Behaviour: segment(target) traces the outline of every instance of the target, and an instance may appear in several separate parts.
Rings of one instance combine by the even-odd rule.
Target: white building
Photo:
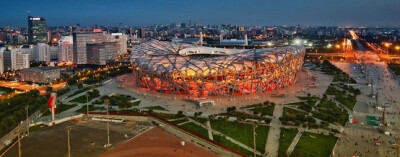
[[[111,36],[110,42],[116,42],[115,48],[116,52],[117,53],[121,55],[122,54],[126,54],[127,52],[127,35],[122,33],[112,33]]]
[[[7,71],[13,71],[22,69],[30,67],[29,54],[23,54],[20,48],[17,48],[15,49],[4,51],[3,55],[4,65],[4,70]]]
[[[64,62],[73,62],[73,40],[72,36],[64,36],[59,40],[59,44],[58,61],[59,63]]]
[[[35,52],[35,57],[36,57],[35,61],[42,61],[48,63],[50,62],[50,49],[49,45],[48,45],[44,43],[39,43],[36,45]]]
[[[5,47],[0,47],[0,74],[3,74],[4,72],[4,59],[3,54],[6,49]]]
[[[58,54],[60,50],[59,51],[59,46],[51,46],[49,47],[50,55],[50,60],[53,61],[54,61],[58,59]]]
[[[30,61],[34,61],[36,59],[35,54],[36,49],[35,51],[35,45],[29,45],[29,47],[22,47],[21,49],[21,53],[25,54],[29,54],[29,59]]]

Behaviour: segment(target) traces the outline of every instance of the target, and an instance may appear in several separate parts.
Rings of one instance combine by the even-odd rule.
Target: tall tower
[[[199,45],[202,46],[203,44],[203,36],[202,32],[200,32],[200,36]]]
[[[223,36],[222,32],[220,35],[220,44],[222,44]]]
[[[248,41],[247,34],[245,34],[244,37],[245,42],[245,46],[249,45],[248,44]]]
[[[28,37],[29,35],[28,41],[30,44],[45,43],[47,42],[47,33],[46,20],[42,17],[38,17],[28,16]]]

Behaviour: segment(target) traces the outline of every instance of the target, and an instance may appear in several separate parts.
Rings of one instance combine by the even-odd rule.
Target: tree
[[[53,91],[53,88],[51,87],[47,87],[46,90],[47,93],[49,93]]]
[[[77,87],[80,89],[84,88],[83,87],[83,83],[82,82],[78,82],[80,83],[77,83]]]
[[[93,89],[92,92],[91,98],[92,96],[92,98],[96,97],[100,95],[99,92],[99,90],[97,89]]]

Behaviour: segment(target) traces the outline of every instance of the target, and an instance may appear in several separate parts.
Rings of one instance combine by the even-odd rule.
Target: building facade
[[[54,67],[34,67],[30,68],[21,70],[21,80],[23,81],[39,83],[49,83],[52,81],[60,78],[60,70]]]
[[[113,33],[112,32],[110,41],[112,42],[116,42],[116,43],[115,47],[116,53],[121,54],[119,55],[126,54],[127,52],[127,35],[122,33]]]
[[[104,65],[106,64],[105,55],[105,44],[88,44],[86,45],[87,51],[87,64],[98,65]]]
[[[7,71],[12,71],[19,70],[30,67],[29,54],[24,54],[22,53],[20,48],[15,48],[17,49],[8,50],[4,51],[3,55],[4,65],[4,70]]]
[[[50,61],[50,46],[44,43],[38,43],[35,48],[35,57],[36,57],[35,61],[44,62],[49,63]]]
[[[47,33],[46,20],[42,17],[36,17],[28,16],[28,41],[30,44],[45,43],[47,42]]]

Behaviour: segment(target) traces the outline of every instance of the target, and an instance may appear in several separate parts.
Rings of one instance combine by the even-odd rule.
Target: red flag
[[[50,109],[53,107],[54,103],[54,97],[51,97],[47,99],[48,107]]]

